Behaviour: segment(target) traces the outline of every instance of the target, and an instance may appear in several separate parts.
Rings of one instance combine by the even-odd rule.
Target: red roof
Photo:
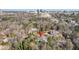
[[[41,36],[45,35],[44,34],[44,32],[38,32],[37,34]]]

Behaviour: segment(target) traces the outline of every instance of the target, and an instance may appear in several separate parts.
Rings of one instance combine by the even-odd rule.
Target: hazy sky
[[[79,9],[79,0],[0,0],[0,9],[37,9],[37,8],[41,9],[39,8],[44,9],[68,9],[66,8],[71,9]]]

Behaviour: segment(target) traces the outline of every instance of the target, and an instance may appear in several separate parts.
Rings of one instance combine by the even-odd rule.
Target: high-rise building
[[[0,8],[0,15],[2,15],[2,10]]]

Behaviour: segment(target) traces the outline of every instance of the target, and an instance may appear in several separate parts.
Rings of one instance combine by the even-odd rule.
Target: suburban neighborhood
[[[27,10],[29,9],[23,10],[12,10],[0,9],[0,50],[78,50],[79,48],[79,10],[56,10],[48,9],[50,10],[46,9],[45,10],[43,9],[35,9]]]

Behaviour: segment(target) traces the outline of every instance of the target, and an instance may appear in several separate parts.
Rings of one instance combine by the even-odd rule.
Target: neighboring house
[[[51,18],[52,16],[48,13],[41,13],[39,17],[42,18]]]

